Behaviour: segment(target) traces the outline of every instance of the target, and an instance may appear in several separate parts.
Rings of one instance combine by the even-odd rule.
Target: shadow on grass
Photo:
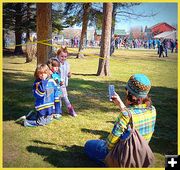
[[[37,154],[43,156],[44,158],[45,156],[44,161],[50,162],[49,163],[56,167],[100,167],[92,161],[88,159],[84,152],[84,148],[80,146],[75,145],[69,146],[63,145],[65,146],[59,146],[63,149],[62,151],[54,149],[48,147],[32,146],[28,146],[27,149],[28,152]],[[44,142],[39,142],[42,143]]]
[[[14,49],[3,48],[3,57],[9,57],[14,55]]]
[[[71,56],[73,59],[75,57],[76,59],[78,52],[73,52],[75,53],[71,52],[70,51],[69,56]]]
[[[72,73],[72,75],[76,75],[87,76],[97,76],[97,74],[86,74],[76,73]]]
[[[21,72],[17,72],[13,73],[3,73],[3,120],[14,120],[18,118],[23,115],[26,115],[29,111],[33,109],[34,101],[33,95],[32,92],[33,76],[30,74],[25,73]]]
[[[21,72],[23,71],[19,69],[18,71],[18,69],[4,68],[3,70],[7,72],[8,71],[10,71],[17,72],[17,71]],[[30,73],[34,73],[34,71],[26,71],[27,74],[27,72]],[[13,64],[25,64],[23,63],[10,63]],[[5,73],[3,74],[8,74],[6,73]]]
[[[150,92],[155,107],[157,111],[157,119],[156,123],[155,130],[153,137],[150,143],[154,151],[163,154],[173,154],[177,153],[177,89],[168,88],[164,87],[152,87]],[[34,79],[32,74],[26,74],[22,72],[15,72],[13,73],[3,73],[3,120],[5,121],[14,120],[18,118],[23,115],[27,114],[30,110],[34,108],[34,98],[32,94],[32,86]],[[106,81],[96,82],[97,81],[84,80],[76,78],[71,78],[68,89],[69,97],[71,102],[74,106],[77,112],[82,112],[82,115],[84,110],[90,110],[93,108],[94,113],[98,113],[100,111],[105,113],[110,112],[117,112],[117,107],[110,108],[110,104],[108,104],[107,91],[108,83],[114,84],[116,87],[120,87],[121,91],[119,92],[123,95],[120,97],[124,97],[124,92],[123,90],[126,82],[116,81],[110,81],[107,83]],[[83,132],[93,133],[97,134],[102,135],[102,138],[106,136],[107,132],[100,131],[87,129],[84,129]],[[62,154],[66,154],[66,152]]]
[[[106,123],[109,123],[114,124],[116,122],[114,121],[106,121]]]
[[[102,130],[95,130],[83,128],[82,127],[81,131],[87,133],[98,135],[100,135],[100,139],[106,139],[109,134],[110,133]]]
[[[14,54],[14,49],[4,48],[3,51],[3,57],[9,57],[16,56],[23,57],[21,56],[26,57],[25,51],[23,54],[18,55]]]
[[[32,87],[34,80],[33,76],[30,72],[29,74],[25,73],[19,71],[19,72],[8,73],[4,72],[3,75],[3,97],[4,95],[3,102],[3,119],[4,121],[9,120],[15,120],[20,117],[20,116],[25,115],[31,110],[34,108],[34,98],[32,92]],[[107,82],[100,82],[90,81],[79,79],[72,79],[74,78],[70,79],[70,85],[68,88],[69,98],[75,109],[79,112],[90,109],[94,108],[94,110],[100,110],[104,112],[108,110],[110,110],[107,106],[102,103],[107,102],[108,102],[107,91]],[[119,83],[114,81],[114,85]],[[114,111],[117,109],[115,108],[112,110]]]
[[[45,142],[37,140],[31,140],[35,143],[40,144],[53,145],[57,145],[55,143],[47,142]]]

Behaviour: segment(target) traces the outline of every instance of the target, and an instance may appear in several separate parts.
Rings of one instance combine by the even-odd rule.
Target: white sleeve
[[[67,61],[67,75],[70,71],[70,65]]]

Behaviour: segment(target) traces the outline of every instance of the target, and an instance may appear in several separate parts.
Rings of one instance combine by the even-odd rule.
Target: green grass
[[[34,100],[32,93],[32,84],[34,80],[33,75],[36,65],[36,61],[26,64],[24,56],[18,56],[4,55],[3,62],[3,167],[98,167],[98,165],[88,159],[83,152],[83,147],[86,141],[92,139],[105,139],[113,127],[113,123],[118,114],[118,109],[112,103],[108,101],[107,94],[107,90],[108,84],[114,84],[117,92],[124,98],[124,86],[131,75],[135,73],[145,73],[151,80],[152,84],[152,88],[150,93],[152,97],[153,103],[157,110],[157,120],[155,130],[150,145],[155,154],[156,160],[154,167],[164,167],[164,154],[177,154],[177,54],[169,54],[169,57],[160,59],[157,56],[156,51],[152,50],[117,50],[111,59],[110,65],[111,77],[99,77],[95,76],[98,66],[98,58],[95,56],[87,56],[83,59],[75,59],[74,53],[70,53],[69,61],[71,65],[72,77],[69,82],[69,97],[79,116],[75,118],[70,117],[67,113],[65,107],[63,107],[64,114],[61,121],[54,121],[49,125],[44,127],[26,128],[14,122],[17,118],[27,113],[33,108]],[[99,53],[98,49],[89,49],[85,52],[96,55]]]

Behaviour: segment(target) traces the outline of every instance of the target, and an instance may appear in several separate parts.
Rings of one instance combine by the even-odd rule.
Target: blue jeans
[[[24,122],[24,126],[28,127],[43,126],[48,124],[51,123],[52,119],[52,117],[53,107],[49,107],[51,108],[47,108],[39,111],[32,112],[30,115],[29,114],[26,118]]]
[[[104,164],[105,157],[106,157],[108,153],[108,149],[107,146],[106,141],[102,140],[90,140],[88,141],[87,141],[84,147],[85,152],[88,157],[92,160],[104,167],[105,167],[105,162]]]
[[[55,102],[55,108],[54,113],[57,114],[62,114],[62,105],[61,98],[59,102]]]
[[[48,124],[52,122],[52,115],[48,115],[50,116],[46,116],[38,117],[36,120],[34,119],[35,120],[31,119],[32,120],[26,119],[24,122],[24,126],[26,127],[30,127],[43,126]]]

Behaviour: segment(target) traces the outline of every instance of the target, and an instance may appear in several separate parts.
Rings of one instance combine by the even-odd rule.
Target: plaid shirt
[[[154,106],[147,108],[145,104],[140,104],[142,105],[131,106],[128,108],[131,112],[134,124],[135,127],[142,136],[148,141],[150,141],[151,138],[154,131],[154,129],[156,118],[156,111],[154,107]],[[117,142],[119,141],[120,137],[125,131],[127,128],[127,124],[128,124],[130,119],[127,111],[124,111],[120,113],[116,120],[112,131],[107,138],[107,143],[108,149],[112,149]]]

